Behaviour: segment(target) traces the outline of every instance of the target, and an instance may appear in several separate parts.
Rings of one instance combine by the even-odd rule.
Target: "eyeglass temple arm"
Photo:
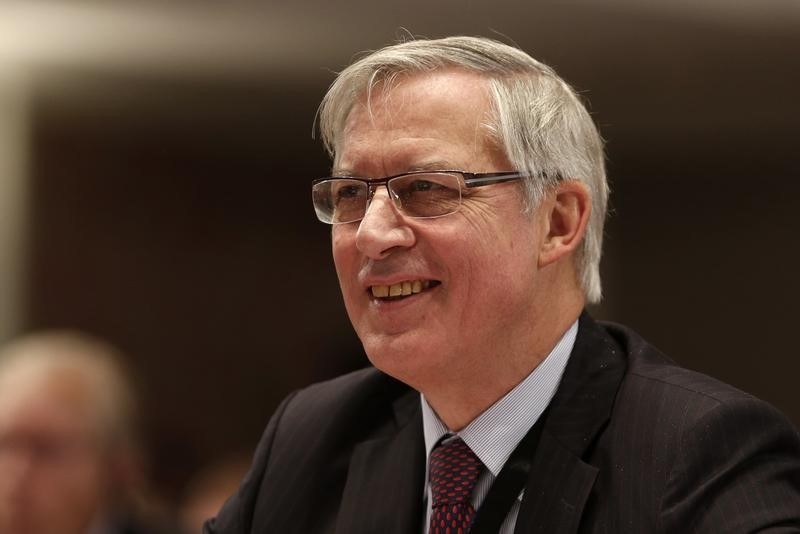
[[[530,177],[531,175],[527,173],[515,172],[477,173],[470,173],[461,171],[464,177],[465,186],[469,188],[517,180]],[[542,180],[548,180],[548,173],[542,172],[537,174]],[[560,182],[563,178],[556,173],[555,179]]]
[[[464,182],[467,187],[475,187],[484,185],[488,185],[516,180],[528,176],[524,173],[514,172],[482,173],[478,174],[464,172]]]

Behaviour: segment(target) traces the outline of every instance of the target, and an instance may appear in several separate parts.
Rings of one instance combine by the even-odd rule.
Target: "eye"
[[[427,180],[420,179],[418,180],[414,180],[409,186],[409,190],[414,192],[418,192],[429,191],[436,188],[439,185]]]
[[[433,217],[457,211],[460,200],[460,188],[459,177],[455,174],[444,172],[427,172],[425,173],[413,173],[401,176],[389,182],[390,191],[399,207],[405,214],[415,217]]]
[[[448,198],[459,194],[459,190],[457,178],[451,174],[441,173],[428,173],[420,175],[408,175],[400,178],[389,184],[397,198],[404,202],[415,201],[435,202],[443,198]]]
[[[362,199],[366,194],[366,188],[364,184],[357,181],[346,179],[339,179],[330,181],[330,197],[333,202],[337,204],[341,202],[348,202]]]
[[[349,199],[353,198],[358,197],[361,193],[362,188],[358,185],[344,185],[336,189],[336,199]]]
[[[447,184],[425,179],[415,179],[409,183],[406,189],[408,193],[425,192],[433,192],[452,189],[451,184]]]

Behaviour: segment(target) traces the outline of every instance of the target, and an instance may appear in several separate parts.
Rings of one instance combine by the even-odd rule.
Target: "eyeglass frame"
[[[457,174],[461,176],[463,183],[463,187],[472,188],[519,180],[530,175],[517,171],[507,171],[480,173],[474,173],[462,170],[444,169],[436,169],[434,170],[421,170],[405,172],[381,178],[371,179],[347,176],[333,176],[320,178],[312,180],[312,192],[315,185],[329,180],[348,180],[361,182],[367,185],[367,201],[364,213],[359,219],[343,222],[331,222],[319,221],[329,225],[347,224],[361,221],[366,214],[377,188],[382,185],[386,186],[388,193],[393,205],[404,216],[416,219],[437,218],[455,213],[459,210],[433,216],[415,216],[407,214],[397,207],[388,185],[391,180],[401,177],[436,173],[447,174]],[[459,209],[462,204],[459,199]]]

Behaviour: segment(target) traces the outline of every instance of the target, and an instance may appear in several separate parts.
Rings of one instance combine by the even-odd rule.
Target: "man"
[[[0,532],[4,534],[139,534],[156,531],[132,522],[133,500],[142,483],[134,430],[135,402],[129,385],[120,367],[116,350],[99,340],[75,332],[52,331],[34,334],[14,341],[0,350]]]
[[[332,224],[333,255],[348,315],[374,367],[296,392],[283,402],[269,424],[241,489],[206,527],[209,533],[629,532],[703,532],[800,531],[800,438],[785,418],[767,404],[705,376],[681,369],[627,328],[595,323],[582,309],[600,298],[599,262],[607,193],[602,143],[591,119],[571,88],[550,69],[519,50],[485,39],[459,37],[402,43],[371,54],[342,71],[320,106],[320,128],[333,160],[333,177],[313,183],[314,206],[321,221]]]

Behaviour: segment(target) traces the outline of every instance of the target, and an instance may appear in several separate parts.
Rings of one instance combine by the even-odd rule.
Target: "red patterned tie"
[[[475,510],[470,502],[470,498],[483,464],[459,437],[434,448],[430,456],[430,480],[432,499],[432,509],[429,534],[464,534],[468,533],[475,515]]]

